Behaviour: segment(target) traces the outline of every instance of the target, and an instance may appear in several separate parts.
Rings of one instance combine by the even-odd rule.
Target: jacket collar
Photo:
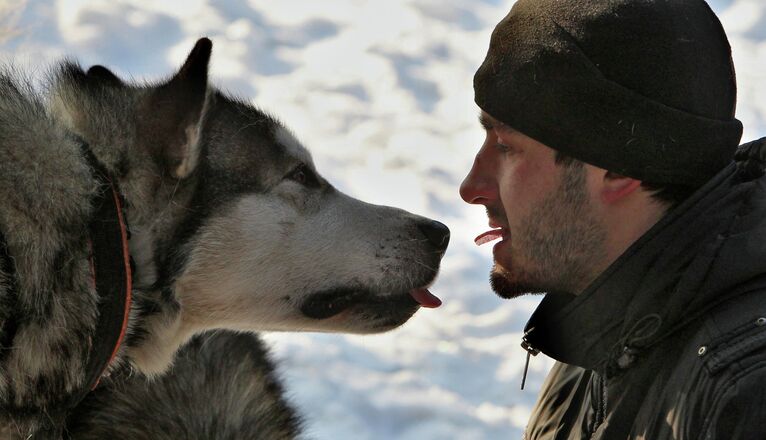
[[[766,271],[766,250],[747,245],[748,241],[762,243],[766,238],[766,199],[763,179],[753,180],[763,174],[761,158],[766,152],[766,138],[739,148],[738,162],[732,162],[688,199],[673,209],[624,253],[580,295],[548,293],[525,327],[525,343],[559,361],[610,374],[614,368],[627,368],[640,352],[682,327],[719,302],[729,298],[749,281]]]

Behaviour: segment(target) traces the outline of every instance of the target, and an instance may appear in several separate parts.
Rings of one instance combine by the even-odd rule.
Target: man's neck
[[[663,218],[670,208],[669,206],[652,198],[647,194],[637,194],[636,200],[631,200],[611,212],[604,213],[604,225],[607,235],[604,258],[599,261],[594,261],[595,267],[593,279],[590,280],[577,291],[578,294],[582,293],[593,281],[619,258],[634,243]]]

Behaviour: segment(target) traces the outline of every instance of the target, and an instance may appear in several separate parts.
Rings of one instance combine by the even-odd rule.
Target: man
[[[495,240],[491,287],[505,299],[528,293],[547,293],[527,325],[523,345],[532,355],[540,351],[558,361],[548,376],[524,436],[529,439],[766,439],[766,176],[766,138],[738,148],[743,126],[734,118],[736,85],[729,44],[719,22],[704,0],[519,0],[495,29],[485,61],[475,75],[474,86],[486,138],[460,190],[465,202],[486,206],[491,230],[476,238],[478,244]]]

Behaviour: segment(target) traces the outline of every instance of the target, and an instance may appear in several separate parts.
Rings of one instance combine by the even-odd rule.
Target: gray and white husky
[[[405,323],[420,306],[435,307],[440,301],[426,290],[434,279],[449,239],[449,230],[440,223],[397,209],[367,204],[340,193],[317,173],[308,152],[287,128],[270,115],[207,84],[212,43],[201,38],[175,76],[157,85],[126,83],[101,65],[85,70],[71,61],[56,67],[46,93],[40,94],[7,68],[0,76],[0,433],[3,438],[290,438],[298,432],[298,419],[287,404],[257,336],[242,332],[301,331],[368,333],[387,331]]]

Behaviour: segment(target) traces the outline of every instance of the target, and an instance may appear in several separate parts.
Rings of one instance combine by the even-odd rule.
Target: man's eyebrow
[[[497,129],[498,130],[509,134],[518,131],[504,123],[495,120],[483,113],[480,113],[478,116],[479,123],[485,130],[489,131]]]
[[[489,131],[494,129],[495,125],[491,119],[486,115],[482,113],[478,114],[478,119],[480,124],[485,130]]]

